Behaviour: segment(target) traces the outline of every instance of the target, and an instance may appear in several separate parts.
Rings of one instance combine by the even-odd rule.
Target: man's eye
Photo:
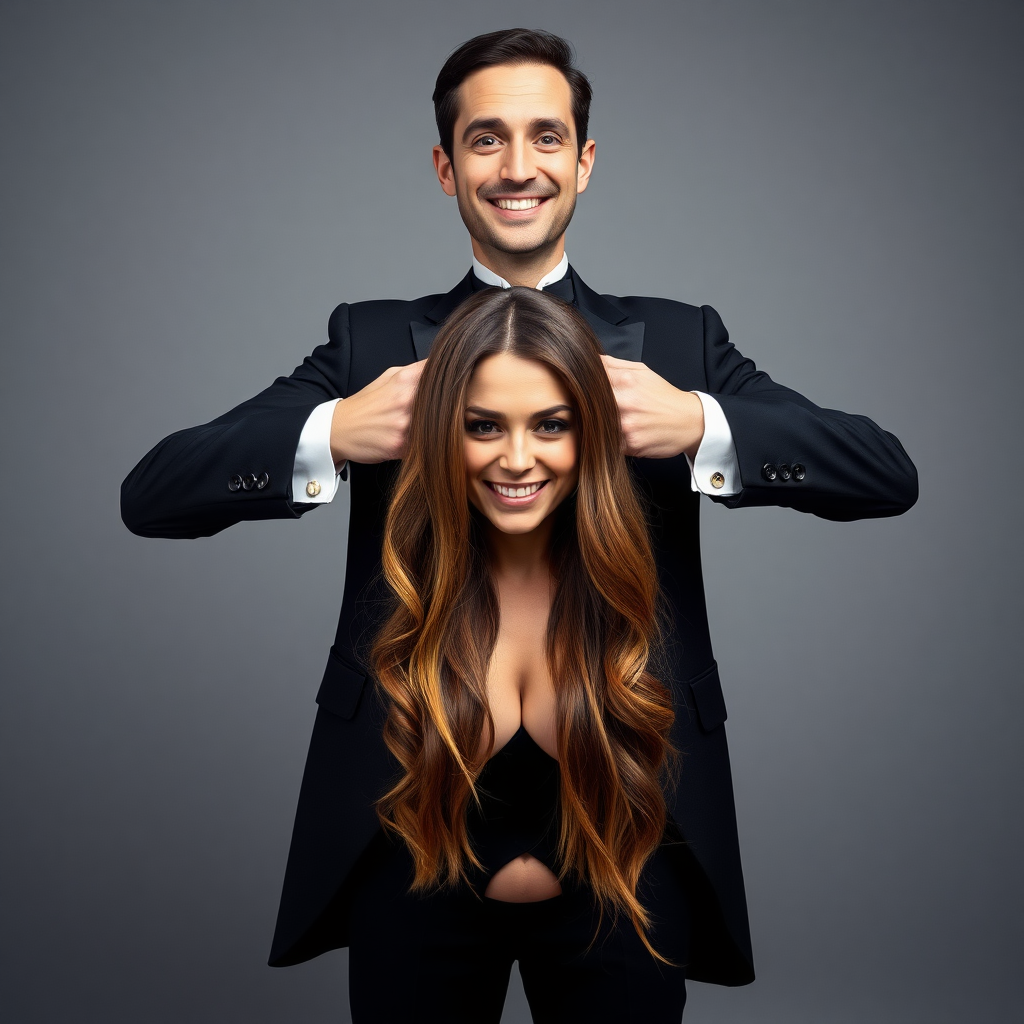
[[[492,147],[498,144],[498,140],[493,136],[485,136],[478,139],[476,143],[478,145],[488,147]]]
[[[543,145],[557,145],[560,143],[560,139],[556,136],[550,134],[541,135],[539,142]]]

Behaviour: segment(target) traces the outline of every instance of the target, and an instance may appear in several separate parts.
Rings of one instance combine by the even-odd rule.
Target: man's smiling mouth
[[[522,210],[534,208],[540,205],[543,200],[542,198],[532,197],[534,198],[514,199],[494,199],[490,201],[500,209],[509,210]]]

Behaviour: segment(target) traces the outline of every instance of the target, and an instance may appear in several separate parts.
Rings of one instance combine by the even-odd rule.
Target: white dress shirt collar
[[[476,277],[485,284],[506,289],[511,287],[510,283],[489,269],[473,257],[472,268]],[[568,266],[568,256],[564,252],[561,261],[535,285],[538,290],[563,278],[567,272]]]

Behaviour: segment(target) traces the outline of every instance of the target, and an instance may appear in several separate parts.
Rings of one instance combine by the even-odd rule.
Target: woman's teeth
[[[544,482],[540,482],[534,484],[517,487],[511,487],[493,483],[489,484],[500,494],[506,497],[524,497],[534,493],[542,486]]]

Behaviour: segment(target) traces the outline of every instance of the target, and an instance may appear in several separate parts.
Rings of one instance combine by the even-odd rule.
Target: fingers
[[[406,365],[392,366],[383,371],[379,376],[364,387],[361,391],[368,395],[383,389],[391,389],[398,392],[410,387],[415,388],[423,371],[426,360],[422,360]]]
[[[418,379],[425,367],[427,360],[423,359],[409,364],[392,368],[397,372],[414,379]]]
[[[606,355],[601,355],[609,380],[621,400],[620,392],[639,385],[642,373],[648,368],[641,362],[626,360]]]
[[[388,380],[391,385],[404,391],[409,390],[415,392],[424,368],[426,360],[422,360],[406,365],[392,368],[385,372],[390,375]]]
[[[371,383],[375,385],[387,383],[399,375],[413,381],[417,381],[422,373],[426,363],[426,358],[409,364],[399,365],[389,367],[381,373],[382,374]]]
[[[370,464],[402,457],[405,451],[410,417],[418,386],[426,361],[422,360],[408,365],[388,367],[374,380],[338,404],[332,424],[331,450],[337,464],[345,460]]]
[[[605,354],[602,354],[600,358],[604,363],[606,367],[621,369],[635,369],[643,364],[637,361],[626,360],[621,358]]]
[[[419,381],[425,368],[426,360],[421,360],[404,367],[403,382],[415,388],[418,387]]]

